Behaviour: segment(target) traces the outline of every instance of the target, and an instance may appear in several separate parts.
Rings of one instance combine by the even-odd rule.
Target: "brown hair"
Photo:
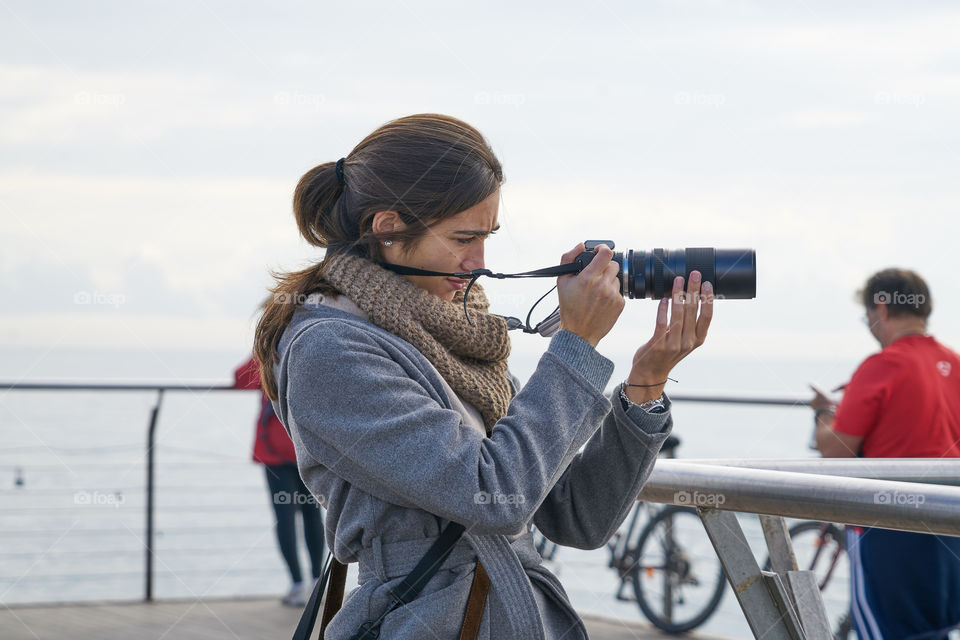
[[[293,210],[300,233],[310,244],[327,249],[327,253],[353,252],[373,260],[383,259],[378,244],[386,239],[400,241],[405,252],[412,250],[430,226],[470,208],[490,196],[504,181],[501,165],[487,142],[475,128],[455,118],[437,114],[418,114],[390,121],[366,137],[345,157],[342,166],[343,186],[338,177],[335,162],[323,163],[309,170],[298,182],[293,197]],[[271,272],[276,281],[255,331],[254,355],[260,366],[262,388],[270,400],[279,400],[272,367],[279,361],[278,344],[297,307],[307,295],[316,292],[335,296],[337,292],[323,280],[324,264],[323,260],[302,270],[284,273]],[[395,210],[407,228],[396,232],[373,234],[372,224],[375,213],[385,210]]]
[[[858,294],[862,303],[867,310],[873,309],[877,304],[885,304],[891,316],[912,315],[926,320],[932,312],[932,300],[928,286],[922,277],[913,271],[895,268],[888,268],[872,275]]]

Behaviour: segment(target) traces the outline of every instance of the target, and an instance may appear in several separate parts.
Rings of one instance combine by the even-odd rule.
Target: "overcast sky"
[[[864,355],[875,348],[851,296],[871,272],[889,265],[916,268],[929,280],[934,297],[933,333],[960,347],[960,303],[956,294],[960,51],[960,8],[950,3],[716,2],[455,3],[393,2],[48,2],[3,0],[0,14],[0,346],[248,349],[254,310],[271,281],[267,270],[300,267],[322,255],[299,239],[289,205],[297,178],[317,163],[338,159],[382,122],[411,112],[443,112],[465,119],[484,132],[505,166],[500,233],[487,243],[487,267],[503,272],[548,266],[581,238],[611,238],[622,248],[704,246],[756,248],[758,256],[758,298],[720,303],[706,353],[719,358],[740,353],[792,358]],[[641,344],[651,332],[654,303],[631,300],[607,348]],[[489,283],[495,311],[520,315],[549,283]]]

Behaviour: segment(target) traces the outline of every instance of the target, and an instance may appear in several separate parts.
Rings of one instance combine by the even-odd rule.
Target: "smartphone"
[[[810,439],[808,443],[808,448],[812,450],[817,450],[816,439],[817,422],[814,418],[814,424]],[[816,393],[832,400],[831,394],[816,385],[812,383],[809,383],[810,388]]]

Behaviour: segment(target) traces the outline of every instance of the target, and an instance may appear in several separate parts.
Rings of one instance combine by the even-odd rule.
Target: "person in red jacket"
[[[253,460],[264,465],[266,477],[276,518],[276,536],[280,551],[288,567],[292,583],[290,590],[282,601],[285,605],[297,607],[304,606],[309,595],[308,590],[304,583],[299,561],[296,530],[296,514],[299,510],[302,517],[304,536],[311,560],[311,568],[314,584],[321,573],[325,550],[323,518],[321,508],[305,486],[298,471],[294,446],[288,434],[274,412],[272,404],[261,391],[260,398],[261,408],[256,427],[256,436],[253,449]],[[235,388],[248,389],[260,389],[260,369],[256,360],[252,358],[235,370]]]

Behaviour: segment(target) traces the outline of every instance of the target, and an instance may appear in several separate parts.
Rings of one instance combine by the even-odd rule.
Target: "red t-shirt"
[[[833,427],[834,431],[864,438],[861,448],[863,457],[960,457],[960,356],[929,336],[915,334],[902,337],[862,363],[847,385],[837,411]]]

